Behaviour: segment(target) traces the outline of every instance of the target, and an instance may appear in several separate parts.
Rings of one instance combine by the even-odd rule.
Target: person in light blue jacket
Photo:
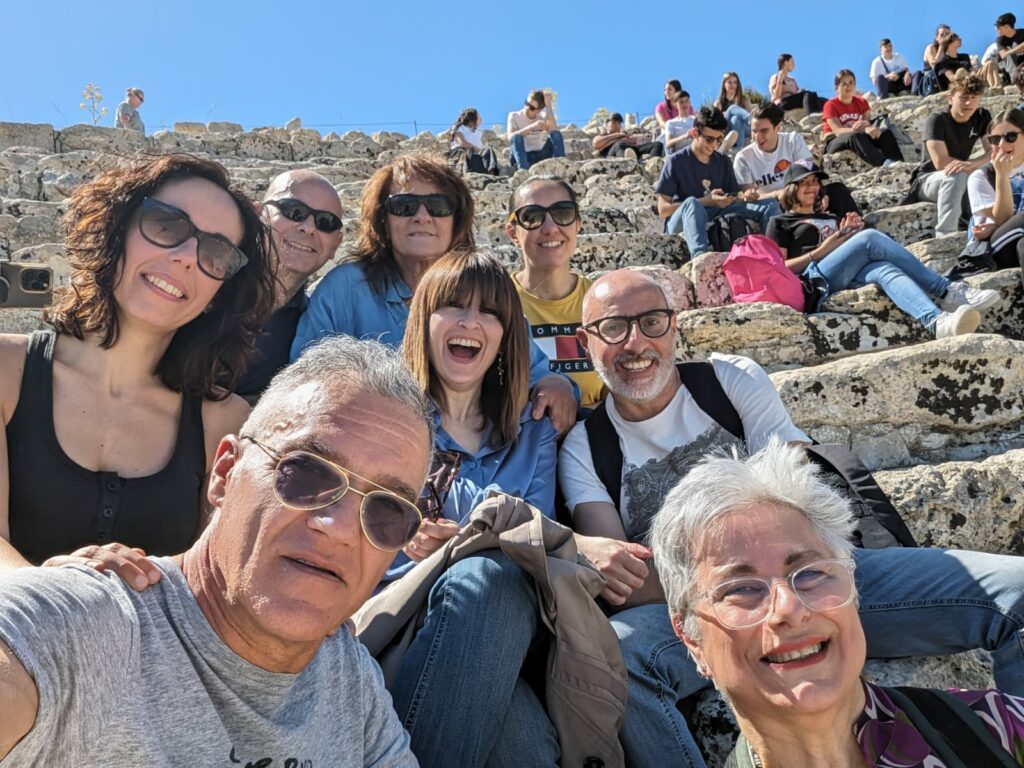
[[[557,433],[547,418],[532,420],[528,400],[528,332],[521,320],[523,309],[511,278],[498,259],[480,251],[447,254],[425,274],[413,300],[402,350],[404,360],[433,403],[437,428],[435,446],[451,467],[458,461],[449,492],[438,508],[440,517],[424,519],[417,534],[395,561],[385,578],[398,578],[443,545],[464,526],[472,509],[493,489],[521,498],[553,518]],[[536,592],[532,579],[498,549],[463,558],[448,568],[432,587],[423,624],[411,643],[391,691],[396,709],[412,738],[412,750],[423,766],[458,765],[506,765],[529,753],[531,766],[556,765],[559,751],[556,734],[540,700],[518,676],[540,626]],[[466,717],[447,718],[442,730],[434,717],[418,715],[443,711],[468,713]]]
[[[344,333],[359,338],[373,338],[392,346],[401,346],[413,294],[426,270],[449,250],[472,250],[475,245],[473,237],[474,201],[465,181],[441,158],[422,154],[402,155],[376,171],[363,190],[358,238],[347,261],[330,271],[318,284],[299,322],[290,355],[294,361],[308,344],[326,335]],[[548,415],[561,434],[574,424],[579,397],[577,386],[563,374],[551,372],[548,358],[531,341],[530,350],[533,419]]]

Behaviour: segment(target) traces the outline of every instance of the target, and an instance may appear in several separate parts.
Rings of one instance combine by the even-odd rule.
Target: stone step
[[[718,283],[713,283],[707,272],[696,276],[697,268],[691,267],[691,278],[699,309],[679,313],[680,343],[684,356],[702,358],[713,352],[739,354],[751,357],[770,371],[817,364],[862,353],[905,346],[929,340],[930,336],[919,323],[901,311],[874,285],[835,294],[820,313],[804,314],[783,305],[762,302],[713,306],[715,301],[728,300],[728,286],[719,270]],[[1019,268],[967,278],[971,285],[1000,291],[1001,301],[983,312],[982,333],[995,333],[1024,340],[1024,289]]]
[[[1024,342],[986,334],[974,334],[842,359],[817,366],[769,374],[795,422],[819,442],[838,442],[849,446],[870,469],[893,468],[925,463],[973,459],[1024,447],[1024,365],[1020,364]]]

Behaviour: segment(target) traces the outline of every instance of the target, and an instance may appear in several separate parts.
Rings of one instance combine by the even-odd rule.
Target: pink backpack
[[[735,302],[772,302],[786,305],[804,313],[806,304],[805,292],[800,278],[786,267],[779,246],[767,236],[753,234],[742,238],[734,243],[722,268],[731,288]]]

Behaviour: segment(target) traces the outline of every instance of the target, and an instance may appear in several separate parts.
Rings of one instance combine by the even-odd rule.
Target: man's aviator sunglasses
[[[289,508],[308,511],[323,509],[338,501],[350,491],[361,496],[360,513],[361,528],[368,541],[378,549],[392,552],[400,550],[413,539],[422,521],[422,515],[414,503],[379,485],[314,453],[298,450],[281,453],[251,436],[243,434],[240,439],[250,441],[276,461],[274,487],[278,499]],[[367,492],[360,491],[352,486],[350,476],[378,489]]]
[[[629,337],[633,324],[636,324],[642,334],[649,338],[659,338],[665,335],[672,326],[675,311],[667,308],[652,310],[635,316],[613,316],[602,318],[592,323],[582,326],[586,331],[595,334],[607,344],[618,344],[624,341]]]
[[[401,217],[411,217],[417,214],[421,206],[425,206],[429,215],[436,218],[452,216],[455,212],[455,202],[445,194],[395,194],[387,197],[385,201],[385,208],[388,213]]]
[[[265,205],[274,206],[287,219],[294,222],[303,222],[312,214],[315,228],[321,232],[330,233],[336,232],[342,228],[342,220],[335,214],[329,211],[314,209],[299,200],[288,198],[266,201]]]
[[[144,239],[156,246],[169,249],[178,247],[194,236],[197,241],[197,264],[199,269],[210,278],[220,281],[228,280],[247,264],[248,260],[244,253],[222,235],[205,232],[197,228],[185,212],[169,204],[147,197],[142,203],[138,224],[139,230]]]
[[[579,217],[579,211],[578,206],[575,202],[566,200],[557,202],[550,206],[530,205],[522,206],[509,215],[510,221],[528,230],[535,230],[543,225],[546,215],[550,215],[555,224],[562,226],[568,226],[574,223]]]

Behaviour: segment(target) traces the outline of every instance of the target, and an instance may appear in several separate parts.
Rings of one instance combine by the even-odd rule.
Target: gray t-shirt
[[[268,672],[244,660],[225,645],[206,620],[179,568],[167,558],[153,559],[164,575],[159,584],[140,594],[127,587],[119,578],[82,567],[23,569],[0,576],[0,636],[27,669],[39,690],[39,707],[34,727],[0,766],[209,766],[259,766],[269,768],[315,768],[416,766],[407,735],[394,712],[379,669],[364,647],[344,628],[325,640],[308,666],[297,675]]]
[[[115,127],[124,127],[122,117],[129,117],[129,129],[137,131],[145,136],[145,130],[143,122],[137,110],[132,108],[127,99],[119,104],[116,112],[115,123]]]

